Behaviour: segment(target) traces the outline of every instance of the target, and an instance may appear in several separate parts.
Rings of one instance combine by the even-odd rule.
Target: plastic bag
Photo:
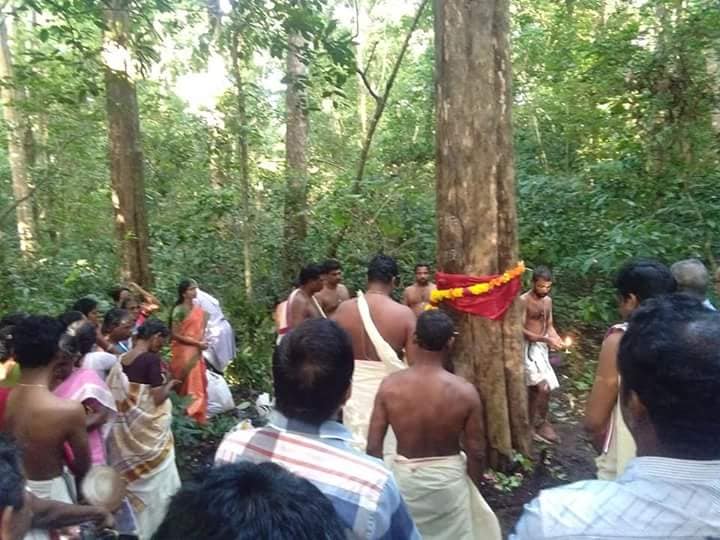
[[[226,381],[222,375],[218,374],[211,370],[207,370],[207,374],[208,384],[207,388],[208,396],[208,415],[211,416],[232,410],[236,407],[229,387]]]

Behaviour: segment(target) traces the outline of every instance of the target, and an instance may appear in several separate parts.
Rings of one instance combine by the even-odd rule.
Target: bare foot
[[[559,438],[552,425],[546,421],[536,428],[533,436],[535,440],[549,444],[554,444],[559,442]]]

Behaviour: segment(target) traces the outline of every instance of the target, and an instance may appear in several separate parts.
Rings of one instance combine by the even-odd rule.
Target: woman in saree
[[[209,346],[204,338],[208,316],[205,311],[193,302],[197,295],[198,286],[196,282],[185,278],[178,284],[178,298],[171,312],[170,321],[172,336],[171,351],[172,355],[170,370],[174,378],[182,382],[178,393],[183,396],[189,396],[192,400],[187,408],[187,414],[201,424],[206,424],[208,403],[206,365],[202,353]]]
[[[127,483],[128,498],[135,514],[140,540],[149,539],[163,519],[169,500],[180,487],[180,481],[175,461],[174,440],[171,429],[172,417],[172,404],[168,398],[171,391],[180,383],[176,379],[165,380],[162,368],[162,360],[158,353],[163,347],[170,333],[166,325],[155,319],[148,319],[139,329],[132,349],[112,369],[106,381],[116,402],[118,413],[108,439],[109,464],[118,471]]]
[[[79,402],[84,406],[86,413],[86,426],[92,465],[106,465],[105,441],[116,410],[115,401],[106,383],[94,370],[81,367],[82,358],[95,346],[96,330],[92,323],[80,321],[72,324],[67,330],[61,341],[61,350],[65,350],[62,346],[72,340],[73,355],[67,354],[67,361],[58,364],[54,370],[55,381],[52,390],[55,395],[61,398]]]

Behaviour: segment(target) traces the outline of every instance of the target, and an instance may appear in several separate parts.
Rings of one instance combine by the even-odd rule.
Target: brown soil
[[[504,537],[511,532],[521,513],[524,505],[535,497],[541,490],[580,480],[593,478],[595,474],[595,453],[582,430],[581,419],[588,387],[587,376],[594,371],[593,364],[586,366],[585,358],[596,358],[596,351],[589,342],[578,344],[583,352],[569,355],[564,365],[557,368],[561,386],[554,394],[550,405],[552,422],[560,438],[560,443],[556,445],[535,444],[532,458],[535,466],[531,472],[523,474],[522,482],[518,487],[505,489],[488,478],[482,490],[483,495],[500,520]],[[225,432],[238,422],[237,414],[230,413],[214,418],[209,428],[182,444],[178,444],[178,463],[182,479],[187,480],[212,466],[214,454]],[[248,409],[239,413],[240,418],[255,415],[254,403],[258,393],[245,389],[234,389],[236,404],[247,403]]]
[[[597,358],[597,345],[600,341],[596,332],[588,331],[585,337],[575,335],[576,348],[570,355],[564,355],[562,366],[556,368],[561,387],[553,393],[550,405],[550,416],[554,427],[560,438],[560,442],[554,446],[534,442],[533,455],[534,469],[529,473],[525,473],[521,485],[511,490],[504,490],[496,482],[488,481],[482,490],[483,496],[499,518],[505,538],[511,532],[522,512],[524,504],[528,503],[542,490],[573,482],[594,478],[596,471],[594,460],[596,453],[585,434],[581,423],[588,391],[595,368],[594,360],[587,360]]]

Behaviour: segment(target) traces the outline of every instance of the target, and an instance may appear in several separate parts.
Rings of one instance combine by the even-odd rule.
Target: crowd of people
[[[336,261],[308,265],[300,271],[297,285],[276,309],[277,342],[272,361],[274,406],[265,424],[250,428],[245,421],[226,435],[215,453],[215,467],[181,486],[175,462],[170,394],[186,395],[186,414],[201,424],[208,420],[208,373],[223,369],[234,355],[230,329],[216,301],[190,280],[182,281],[167,325],[151,315],[160,302],[140,287],[118,288],[112,296],[116,305],[100,320],[97,301],[84,298],[59,317],[15,315],[2,319],[0,337],[6,376],[19,366],[16,377],[0,391],[0,539],[41,539],[73,534],[71,526],[83,523],[81,531],[111,528],[129,537],[163,540],[272,538],[285,539],[500,539],[500,522],[481,494],[485,457],[484,408],[476,387],[454,373],[450,356],[456,335],[453,319],[444,310],[428,309],[434,287],[427,263],[415,266],[415,282],[405,289],[401,303],[391,297],[401,274],[394,258],[377,254],[368,265],[366,287],[353,296],[342,283],[342,266]],[[720,409],[720,316],[708,299],[709,273],[700,260],[681,261],[669,268],[655,260],[631,260],[618,271],[615,283],[622,322],[612,326],[603,340],[595,379],[585,412],[584,426],[598,451],[597,478],[544,491],[528,504],[509,538],[520,540],[554,538],[667,538],[706,539],[720,536],[720,421],[713,412]],[[525,374],[528,391],[528,414],[535,439],[547,445],[560,442],[547,410],[551,392],[560,385],[550,360],[551,351],[566,347],[554,326],[550,294],[554,277],[547,267],[534,268],[531,289],[522,295]],[[120,477],[123,488],[111,505],[96,498],[100,472]],[[169,339],[171,352],[169,364],[160,355]]]
[[[137,284],[111,290],[112,306],[100,317],[100,302],[92,297],[81,298],[59,317],[13,313],[0,320],[3,384],[0,388],[0,430],[10,438],[3,440],[9,467],[15,469],[16,449],[21,449],[23,482],[32,499],[21,498],[11,505],[18,519],[24,515],[44,515],[48,500],[65,506],[50,507],[59,517],[49,523],[77,536],[82,529],[67,529],[66,524],[87,522],[89,518],[112,525],[115,532],[130,537],[149,538],[162,521],[170,498],[180,487],[171,428],[172,414],[171,392],[185,396],[188,414],[199,423],[207,422],[209,395],[207,382],[209,369],[221,372],[235,355],[235,337],[216,299],[186,279],[178,285],[178,300],[171,310],[169,326],[151,315],[161,307],[157,299]],[[24,536],[16,534],[7,538],[56,538],[44,520],[31,519],[32,529]],[[165,362],[160,353],[169,341],[171,345],[170,363]],[[72,506],[79,501],[94,502],[95,506]],[[108,491],[122,492],[120,496],[109,497]],[[32,511],[20,513],[21,507]]]

